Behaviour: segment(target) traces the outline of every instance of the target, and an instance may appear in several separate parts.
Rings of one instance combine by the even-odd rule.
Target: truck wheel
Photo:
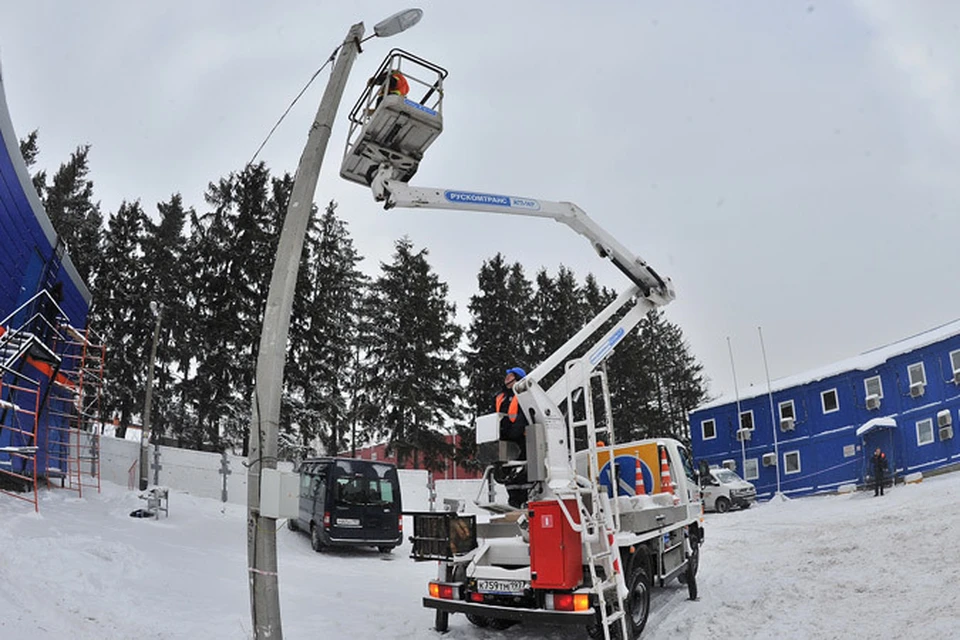
[[[449,628],[449,612],[438,610],[437,609],[435,619],[435,631],[442,633],[446,633]]]
[[[701,545],[699,537],[695,531],[691,530],[689,533],[689,540],[691,548],[692,549],[690,558],[688,560],[688,566],[692,567],[692,573],[695,577],[698,573],[699,565],[700,545]]]
[[[633,563],[627,582],[628,594],[626,602],[626,612],[629,617],[629,625],[632,630],[632,639],[639,637],[648,619],[650,606],[650,588],[651,583],[645,562],[638,561]]]
[[[505,630],[519,623],[515,620],[496,618],[491,618],[489,621],[489,625],[491,629],[498,630]]]
[[[310,532],[311,536],[311,545],[314,551],[319,552],[323,552],[324,546],[320,534],[319,528],[314,524],[312,524]]]
[[[482,628],[487,628],[490,624],[490,619],[486,617],[475,614],[471,614],[467,613],[466,616],[468,621],[475,626]]]
[[[729,511],[730,507],[730,501],[725,497],[717,497],[715,504],[715,508],[718,513],[725,513]]]
[[[294,532],[298,531],[298,527],[297,525],[296,518],[288,518],[287,523],[287,527],[290,531],[294,531]]]

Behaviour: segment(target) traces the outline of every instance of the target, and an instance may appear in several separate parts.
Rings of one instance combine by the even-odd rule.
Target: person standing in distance
[[[886,456],[878,445],[872,457],[875,486],[875,496],[882,496],[884,489],[884,476],[887,465]]]

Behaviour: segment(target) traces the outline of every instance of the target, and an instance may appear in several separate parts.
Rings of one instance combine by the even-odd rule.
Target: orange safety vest
[[[391,80],[389,94],[396,94],[405,97],[409,91],[409,85],[404,75],[398,71],[391,72]]]
[[[513,395],[510,402],[507,415],[511,422],[515,422],[519,413],[519,407],[517,395]],[[504,397],[504,393],[501,392],[496,398],[495,410],[499,413]]]

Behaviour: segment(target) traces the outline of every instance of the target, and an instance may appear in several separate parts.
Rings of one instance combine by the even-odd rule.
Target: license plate
[[[337,518],[337,525],[347,527],[360,527],[360,520],[356,518]]]
[[[526,585],[525,581],[519,580],[505,580],[483,579],[477,579],[477,588],[479,592],[484,593],[514,595],[522,595]]]

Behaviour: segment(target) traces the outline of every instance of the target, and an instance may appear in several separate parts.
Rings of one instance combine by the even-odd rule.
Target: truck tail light
[[[329,511],[325,512],[324,511],[323,520],[323,525],[325,529],[329,529],[331,526],[331,516]]]
[[[589,594],[557,593],[548,593],[545,597],[545,608],[560,611],[585,611],[590,609],[590,601]]]
[[[459,585],[455,585],[436,582],[429,582],[429,593],[431,597],[450,600],[459,599]]]

